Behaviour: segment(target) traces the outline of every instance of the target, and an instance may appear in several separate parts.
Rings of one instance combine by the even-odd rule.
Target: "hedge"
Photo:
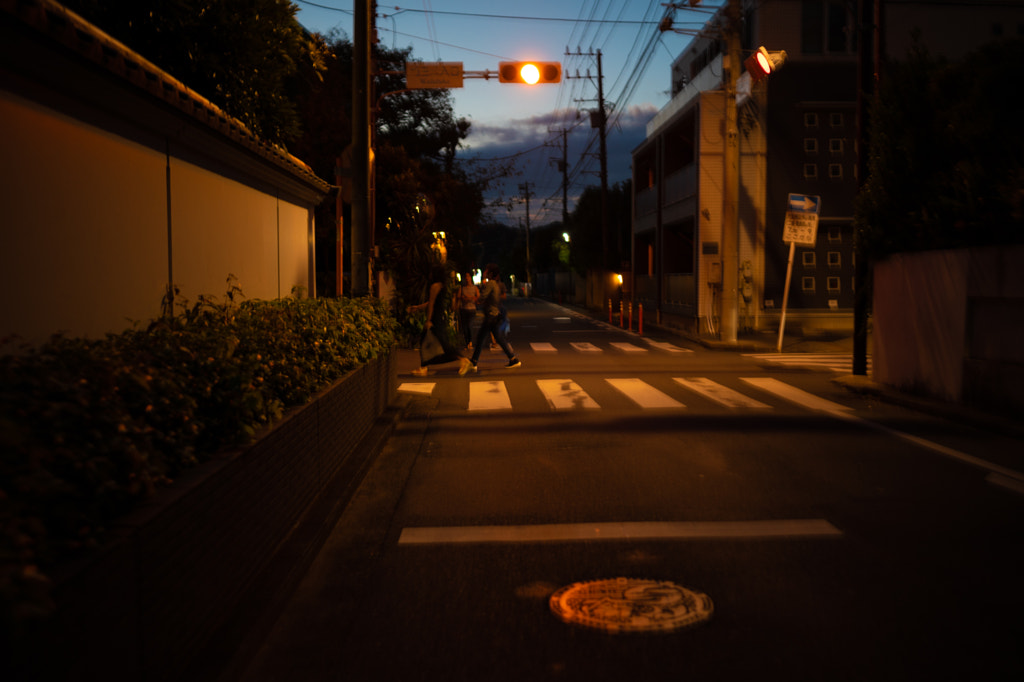
[[[246,444],[258,432],[360,364],[390,351],[396,340],[396,324],[386,305],[375,299],[313,299],[298,297],[266,301],[237,301],[241,292],[234,286],[223,302],[207,296],[149,324],[96,340],[56,336],[42,346],[0,356],[0,627],[7,638],[52,612],[46,573],[56,567],[102,544],[106,527],[186,470],[224,450]]]

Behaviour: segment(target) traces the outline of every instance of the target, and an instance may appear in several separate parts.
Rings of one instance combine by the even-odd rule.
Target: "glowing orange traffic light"
[[[561,62],[520,61],[522,62],[499,62],[498,69],[499,83],[515,83],[532,85],[543,83],[559,83],[561,79]]]

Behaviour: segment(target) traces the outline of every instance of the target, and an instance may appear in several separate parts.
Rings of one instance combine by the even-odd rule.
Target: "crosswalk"
[[[794,368],[806,368],[830,370],[836,372],[853,373],[853,362],[852,353],[751,353],[742,355],[762,363],[776,364]],[[867,370],[870,375],[872,367],[871,357],[867,356]]]
[[[665,353],[676,354],[693,353],[691,349],[683,348],[670,343],[651,340],[647,340],[644,345],[628,342],[609,342],[606,348],[587,341],[573,341],[557,346],[549,342],[531,342],[529,346],[533,352],[544,354],[557,353],[563,351],[588,354],[598,354],[606,352],[614,352],[632,354],[642,354],[649,353],[652,348]]]
[[[732,387],[707,377],[673,377],[662,380],[634,377],[588,378],[586,388],[572,378],[549,378],[532,380],[524,377],[516,380],[516,398],[524,403],[523,410],[542,403],[551,411],[597,410],[607,407],[630,407],[643,410],[682,411],[692,407],[702,409],[713,408],[731,411],[750,410],[759,412],[794,405],[817,412],[844,413],[850,409],[771,377],[738,377]],[[448,406],[476,413],[506,412],[516,409],[507,380],[436,381],[401,382],[398,392],[428,396],[441,395]]]

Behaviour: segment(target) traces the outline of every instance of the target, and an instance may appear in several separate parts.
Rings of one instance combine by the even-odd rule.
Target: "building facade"
[[[815,246],[796,246],[788,299],[787,324],[807,328],[852,328],[855,259],[853,217],[858,181],[858,122],[859,4],[832,0],[741,0],[740,43],[744,59],[760,46],[787,54],[783,67],[738,96],[739,161],[738,248],[738,319],[740,331],[778,328],[790,252],[783,236],[789,194],[820,196],[819,226]],[[649,122],[646,140],[633,151],[634,210],[633,221],[633,298],[665,322],[703,335],[717,335],[722,312],[723,222],[725,171],[726,10],[723,6],[672,65],[672,101]],[[1020,36],[1024,30],[1024,8],[1019,3],[893,2],[877,1],[874,24],[880,30],[880,58],[900,59],[916,40],[935,55],[955,59],[990,40]]]

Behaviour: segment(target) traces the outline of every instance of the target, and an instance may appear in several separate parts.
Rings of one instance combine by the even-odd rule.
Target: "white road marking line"
[[[537,384],[547,400],[550,407],[555,410],[588,409],[597,409],[601,407],[574,382],[568,379],[556,379],[554,380],[537,380]]]
[[[397,391],[407,393],[424,394],[428,395],[432,393],[437,383],[416,383],[404,382],[398,386]]]
[[[684,408],[685,405],[638,378],[607,378],[607,382],[631,400],[644,409],[675,408]]]
[[[602,352],[602,349],[588,342],[573,342],[569,344],[576,350],[580,352]]]
[[[530,345],[532,349],[536,352],[557,352],[557,349],[551,343],[545,342],[531,342]]]
[[[838,537],[843,533],[825,519],[797,519],[726,522],[626,522],[493,526],[411,527],[404,528],[398,542],[403,545],[589,541],[636,540],[691,540]]]
[[[694,352],[690,349],[681,348],[669,343],[650,340],[646,342],[651,346],[658,349],[673,353],[683,353]]]
[[[507,390],[503,381],[475,381],[470,383],[469,389],[469,404],[468,409],[472,411],[495,410],[508,410],[512,408]]]
[[[631,353],[645,353],[649,352],[649,349],[640,347],[630,343],[620,342],[612,342],[610,345],[624,352]]]
[[[688,389],[698,393],[707,398],[727,408],[740,408],[771,409],[771,406],[756,400],[707,378],[674,378],[673,380]]]
[[[812,410],[838,414],[845,413],[853,409],[824,399],[770,377],[754,377],[752,378],[739,378],[744,382],[752,385],[760,389],[774,394],[787,400]]]

